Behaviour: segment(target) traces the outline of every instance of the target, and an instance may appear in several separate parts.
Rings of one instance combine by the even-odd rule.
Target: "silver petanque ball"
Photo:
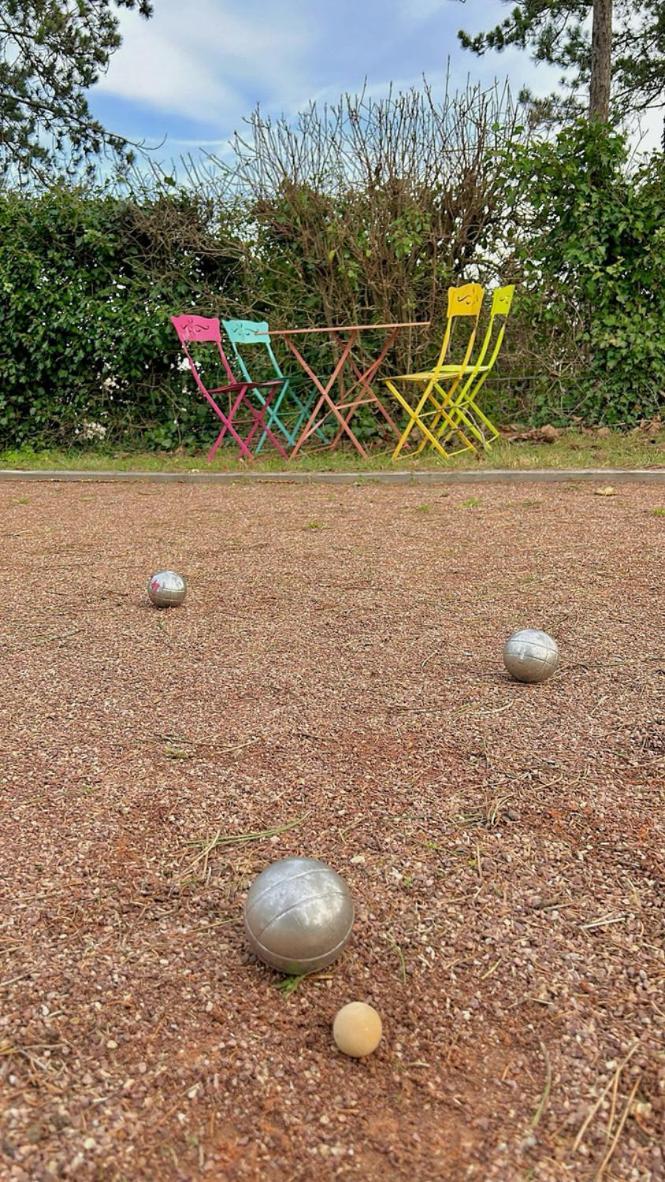
[[[187,588],[185,578],[173,571],[161,571],[152,575],[148,581],[147,590],[149,598],[153,605],[162,608],[181,605],[184,600]]]
[[[557,669],[559,661],[559,649],[553,638],[543,631],[535,629],[523,629],[513,633],[505,643],[503,654],[505,667],[512,677],[520,682],[539,683],[548,679]]]
[[[291,857],[276,862],[265,869],[253,882],[246,898],[244,916],[246,934],[251,947],[256,956],[271,967],[292,975],[311,973],[325,968],[339,956],[349,939],[354,919],[354,907],[348,887],[338,874],[320,861],[311,858]]]

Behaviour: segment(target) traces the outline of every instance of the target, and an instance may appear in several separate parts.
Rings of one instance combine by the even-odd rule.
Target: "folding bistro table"
[[[384,418],[396,438],[400,437],[401,431],[373,389],[371,383],[401,329],[428,326],[429,321],[409,322],[282,330],[271,330],[269,336],[282,338],[304,372],[313,383],[319,395],[289,457],[295,457],[309,438],[320,430],[322,425],[329,417],[333,417],[337,424],[334,436],[326,446],[334,449],[345,435],[364,459],[368,454],[349,424],[361,406],[370,406]],[[329,378],[322,380],[316,375],[304,357],[294,338],[317,335],[328,334],[331,340],[340,344],[341,350]],[[356,359],[353,351],[358,346],[361,332],[380,331],[387,333],[378,353],[369,365]],[[344,385],[344,370],[350,371],[353,381],[347,389]]]

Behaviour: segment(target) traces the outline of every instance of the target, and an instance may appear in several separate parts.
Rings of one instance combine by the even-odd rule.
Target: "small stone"
[[[106,1044],[107,1049],[114,1050],[118,1048],[118,1043],[113,1039],[109,1039]]]

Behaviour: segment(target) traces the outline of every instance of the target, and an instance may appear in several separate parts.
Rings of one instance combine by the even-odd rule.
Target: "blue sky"
[[[91,107],[109,129],[152,146],[166,140],[155,156],[166,163],[199,147],[218,152],[258,102],[266,113],[293,115],[312,99],[333,101],[344,91],[358,92],[365,79],[375,94],[386,90],[390,80],[400,87],[418,84],[424,73],[435,88],[443,79],[449,59],[453,82],[462,87],[467,79],[485,84],[508,79],[515,95],[524,84],[537,94],[548,94],[558,83],[559,71],[531,62],[528,53],[514,49],[480,58],[460,48],[456,33],[460,26],[471,32],[490,28],[511,11],[502,0],[223,0],[154,0],[154,16],[148,23],[126,9],[119,12],[123,44],[113,57],[108,72],[90,94]],[[644,119],[645,147],[658,144],[663,113],[654,112]]]
[[[484,83],[508,77],[516,92],[524,83],[545,94],[558,79],[555,71],[531,63],[527,54],[515,51],[478,58],[460,48],[455,34],[461,26],[470,31],[488,28],[510,10],[498,0],[314,0],[154,0],[154,17],[147,23],[132,12],[121,11],[122,47],[115,53],[108,71],[91,93],[91,106],[108,128],[152,145],[168,137],[158,156],[167,161],[199,145],[216,151],[259,102],[266,112],[293,114],[314,98],[334,100],[343,90],[357,91],[366,79],[374,92],[382,92],[391,80],[399,86],[416,85],[425,73],[434,86],[443,78],[449,57],[454,81],[463,86],[467,76]]]

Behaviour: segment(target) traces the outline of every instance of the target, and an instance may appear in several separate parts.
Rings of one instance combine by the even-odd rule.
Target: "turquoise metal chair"
[[[244,378],[253,383],[241,345],[247,351],[250,347],[262,349],[264,357],[273,373],[283,382],[276,396],[266,408],[265,428],[254,449],[254,454],[258,454],[263,446],[270,430],[281,433],[291,448],[296,445],[303,423],[307,420],[316,391],[307,403],[295,391],[291,379],[284,374],[274,353],[271,342],[268,323],[264,321],[223,320],[223,326],[239,368]],[[294,422],[290,412],[281,410],[289,404],[296,415]],[[256,387],[255,394],[258,399],[262,398],[260,388]]]

